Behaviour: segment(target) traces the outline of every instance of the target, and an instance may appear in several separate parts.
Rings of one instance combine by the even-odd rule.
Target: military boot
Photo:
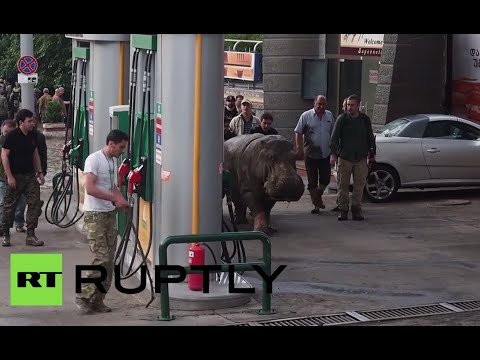
[[[2,246],[7,247],[11,245],[10,242],[10,235],[9,231],[4,231],[2,242]]]
[[[76,298],[75,301],[76,306],[80,309],[79,310],[86,314],[91,314],[94,312],[94,308],[90,300],[81,298]]]
[[[310,189],[309,191],[311,199],[312,205],[313,203],[314,208],[311,212],[312,214],[316,214],[320,212],[319,210],[320,208],[324,209],[326,207],[325,206],[322,201],[321,194],[322,196],[322,192],[320,192],[318,188],[314,188],[316,189]]]
[[[319,206],[321,209],[325,209],[325,205],[322,198],[324,192],[327,186],[320,184],[317,190],[318,194],[318,200]]]
[[[43,241],[38,239],[35,234],[34,231],[34,229],[27,229],[26,245],[31,246],[43,246],[44,244],[44,242]]]
[[[103,313],[111,312],[112,310],[110,307],[106,306],[103,302],[103,300],[99,299],[100,300],[96,300],[92,301],[92,307],[93,311]]]
[[[348,211],[346,211],[340,210],[340,213],[337,218],[338,220],[339,221],[343,221],[348,220]]]
[[[110,312],[113,310],[103,303],[104,295],[106,294],[101,294],[97,296],[95,296],[93,297],[92,302],[92,310],[96,312]]]
[[[361,208],[356,206],[352,206],[351,208],[352,214],[352,219],[355,220],[360,221],[364,220],[364,217],[362,213]]]

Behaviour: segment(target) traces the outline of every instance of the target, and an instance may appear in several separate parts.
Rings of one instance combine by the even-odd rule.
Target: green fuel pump
[[[77,169],[84,170],[85,161],[89,154],[89,132],[88,117],[89,115],[87,101],[87,74],[88,52],[86,52],[87,57],[82,59],[81,78],[80,80],[81,84],[79,91],[79,103],[76,109],[76,115],[73,130],[73,137],[70,151],[68,155],[69,157],[70,165],[75,166]],[[88,50],[83,48],[77,48],[80,50]],[[89,102],[92,95],[92,94],[89,94]]]
[[[110,126],[111,129],[118,129],[124,132],[130,136],[129,115],[129,105],[117,105],[109,108]],[[124,212],[117,212],[117,227],[119,235],[125,232],[127,222],[126,213]],[[127,184],[125,181],[125,175],[121,175],[119,170],[118,182],[119,188],[124,197],[127,198]],[[128,158],[128,154],[122,154],[118,159],[118,163],[123,164]],[[127,173],[128,175],[129,169]]]
[[[89,48],[74,48],[73,51],[74,60],[71,81],[71,104],[67,116],[67,122],[62,160],[62,171],[54,175],[53,180],[53,190],[51,195],[47,202],[45,209],[45,217],[48,222],[62,228],[70,227],[79,221],[83,215],[80,211],[79,206],[80,193],[79,184],[79,168],[83,171],[85,160],[89,153],[87,109],[86,93],[87,83],[87,68],[89,57]],[[77,202],[75,211],[70,220],[65,223],[63,222],[68,216],[72,202],[74,177],[73,176],[73,168],[75,168],[75,177]],[[80,77],[80,86],[77,91],[77,76],[79,65],[81,66]],[[73,127],[73,138],[69,140],[69,127]],[[78,105],[76,104],[77,92],[79,100]],[[73,114],[76,110],[76,116]]]
[[[119,183],[122,192],[126,190],[123,186],[127,185],[126,194],[130,204],[130,208],[125,217],[118,216],[119,230],[123,229],[122,237],[115,258],[115,264],[120,266],[121,271],[120,279],[126,279],[134,275],[142,266],[147,264],[147,259],[151,249],[153,232],[152,225],[153,177],[153,164],[154,154],[153,139],[155,131],[155,125],[151,103],[152,66],[156,44],[156,36],[138,35],[132,35],[132,46],[135,50],[133,55],[132,63],[129,104],[129,127],[128,133],[130,138],[128,152],[118,169]],[[141,51],[145,56],[145,65],[143,75],[141,111],[136,111],[138,64]],[[131,260],[129,264],[125,263],[128,244],[132,237],[132,230],[135,244],[132,248],[134,254],[129,254]],[[152,297],[147,306],[154,300],[154,288],[150,273],[147,265],[147,275],[150,281]],[[133,266],[138,253],[141,259],[139,266]],[[142,231],[147,223],[147,231]],[[144,217],[148,219],[144,224]]]

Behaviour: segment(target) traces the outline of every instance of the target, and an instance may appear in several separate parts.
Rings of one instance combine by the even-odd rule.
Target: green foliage
[[[251,40],[263,41],[263,34],[225,34],[225,39]],[[239,43],[236,47],[236,51],[253,51],[255,43],[248,42],[246,43]],[[235,43],[230,41],[225,41],[225,46],[224,50],[232,50]],[[256,49],[257,52],[262,52],[262,44],[259,44]]]
[[[44,122],[47,123],[56,123],[63,122],[62,110],[63,110],[61,105],[58,102],[54,101],[49,101],[46,106],[46,117]]]
[[[47,87],[52,90],[56,86],[63,86],[67,91],[70,86],[71,72],[71,54],[72,44],[71,39],[66,38],[64,34],[34,34],[33,40],[34,42],[33,46],[34,54],[38,61],[39,67],[38,71],[39,81],[37,86],[41,89]],[[12,81],[16,81],[18,72],[17,66],[17,62],[20,57],[20,34],[0,34],[0,64],[0,77],[7,78]]]

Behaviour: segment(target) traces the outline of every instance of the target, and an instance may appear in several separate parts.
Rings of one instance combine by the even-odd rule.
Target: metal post
[[[259,312],[259,314],[266,315],[274,313],[274,312],[271,308],[271,294],[267,293],[267,285],[265,280],[263,280],[262,295],[262,308]],[[271,276],[271,244],[266,240],[263,244],[263,261],[265,265],[264,272],[269,276]]]
[[[202,35],[201,89],[200,94],[195,92],[196,34],[161,34],[161,51],[162,77],[161,81],[162,107],[162,148],[161,224],[160,239],[175,235],[192,234],[192,212],[194,140],[193,134],[194,126],[194,101],[200,102],[199,187],[199,206],[198,233],[221,233],[222,198],[222,179],[223,135],[222,129],[223,105],[223,34],[210,34]],[[188,265],[188,244],[177,244],[168,249],[169,264]],[[215,244],[214,251],[218,262],[220,255],[220,244]],[[213,260],[208,250],[206,256],[206,263],[213,264]],[[184,105],[179,107],[179,101],[183,101]]]
[[[21,107],[29,110],[34,112],[34,88],[35,84],[21,84],[21,102],[22,106]],[[28,55],[33,56],[33,34],[20,34],[20,56],[24,56]]]

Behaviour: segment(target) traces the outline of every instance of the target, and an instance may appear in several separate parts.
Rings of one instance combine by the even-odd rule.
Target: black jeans
[[[308,180],[307,190],[315,189],[319,187],[319,184],[326,186],[330,183],[331,169],[330,160],[329,156],[322,159],[315,159],[307,157],[305,159],[305,164]]]

